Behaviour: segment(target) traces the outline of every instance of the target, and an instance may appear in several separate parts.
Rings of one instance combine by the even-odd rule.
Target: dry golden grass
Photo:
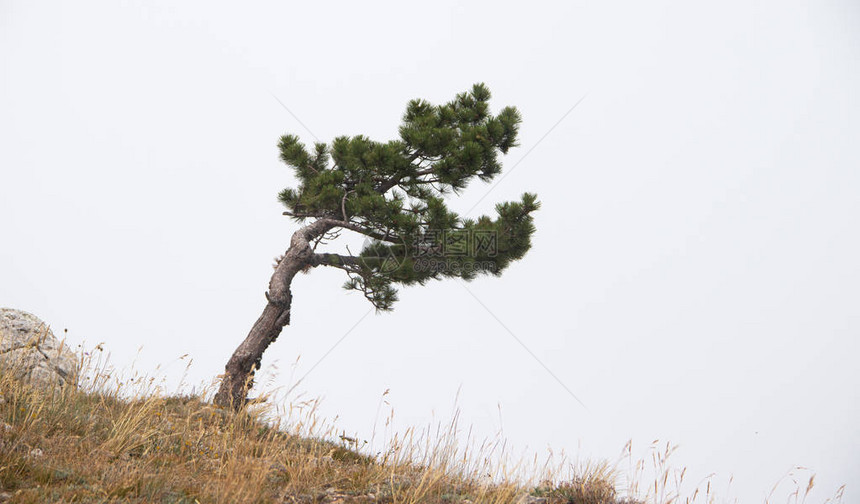
[[[78,386],[47,390],[28,387],[0,369],[0,502],[21,503],[106,502],[173,503],[484,503],[541,502],[552,503],[585,502],[615,503],[613,483],[588,474],[576,483],[587,494],[592,486],[600,492],[598,500],[572,500],[562,490],[536,489],[509,480],[497,469],[493,478],[477,477],[492,472],[485,455],[458,452],[453,438],[454,428],[440,430],[435,438],[408,433],[393,438],[388,449],[373,458],[358,451],[349,437],[341,436],[315,416],[315,402],[288,405],[282,410],[256,406],[238,414],[212,406],[202,396],[164,396],[151,378],[118,376],[102,359],[82,361],[85,370]]]
[[[79,386],[48,390],[31,388],[12,378],[12,373],[0,371],[0,502],[21,503],[277,503],[316,504],[335,503],[589,504],[718,502],[708,487],[684,499],[670,488],[680,475],[665,462],[673,449],[654,450],[653,468],[656,472],[653,484],[639,485],[644,461],[632,462],[634,479],[620,495],[616,468],[605,463],[572,465],[563,463],[506,464],[503,442],[485,443],[473,449],[458,448],[456,418],[448,425],[418,433],[413,430],[392,437],[384,450],[373,457],[360,451],[355,440],[340,434],[315,416],[316,403],[312,401],[271,407],[256,405],[238,414],[218,408],[205,401],[206,395],[165,396],[152,378],[119,376],[100,358],[84,361]],[[806,495],[798,487],[795,502]]]

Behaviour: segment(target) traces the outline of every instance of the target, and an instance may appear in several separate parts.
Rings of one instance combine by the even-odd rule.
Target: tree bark
[[[267,304],[245,339],[234,352],[225,367],[225,371],[219,389],[214,398],[216,405],[239,410],[247,403],[247,392],[253,384],[254,373],[259,367],[264,352],[272,342],[276,340],[285,325],[289,324],[292,298],[290,288],[291,282],[298,272],[312,264],[313,252],[309,242],[325,233],[334,227],[336,222],[328,219],[320,219],[294,233],[289,247],[283,258],[278,264],[271,278],[266,296]]]

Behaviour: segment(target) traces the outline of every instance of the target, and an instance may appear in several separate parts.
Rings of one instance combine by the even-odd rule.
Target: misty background
[[[693,483],[716,471],[720,494],[758,503],[794,465],[818,473],[811,501],[821,502],[847,482],[846,503],[858,497],[854,482],[860,472],[860,263],[860,101],[860,5],[851,1],[686,3],[682,2],[266,2],[235,5],[207,2],[0,2],[0,305],[34,312],[72,345],[104,343],[115,365],[162,376],[172,388],[184,380],[188,387],[212,382],[261,311],[274,257],[284,252],[297,225],[284,216],[275,195],[295,180],[276,155],[281,134],[298,133],[306,144],[361,133],[379,141],[394,138],[408,99],[424,98],[438,104],[482,81],[493,91],[492,110],[514,104],[524,115],[519,147],[507,154],[504,173],[491,184],[474,183],[450,205],[464,214],[492,213],[494,204],[536,191],[542,203],[532,250],[499,278],[481,277],[468,284],[455,280],[402,289],[394,313],[376,315],[360,294],[342,290],[343,272],[318,268],[294,281],[292,323],[265,355],[262,372],[269,388],[295,386],[292,398],[323,398],[320,413],[364,440],[392,413],[398,430],[448,420],[459,408],[461,425],[476,438],[504,438],[515,453],[568,452],[573,458],[615,461],[628,439],[641,457],[654,439],[681,445],[675,459]]]

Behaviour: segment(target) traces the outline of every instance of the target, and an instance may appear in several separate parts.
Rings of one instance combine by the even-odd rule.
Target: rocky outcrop
[[[35,386],[55,386],[76,383],[78,361],[76,355],[63,343],[58,340],[47,325],[37,317],[24,311],[7,308],[0,308],[0,373],[4,374],[8,373]]]

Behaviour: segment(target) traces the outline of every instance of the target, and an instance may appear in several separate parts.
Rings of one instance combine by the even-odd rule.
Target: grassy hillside
[[[288,426],[275,422],[265,407],[256,406],[238,414],[212,406],[199,396],[166,397],[160,394],[150,378],[120,379],[90,368],[80,388],[41,390],[30,388],[0,370],[0,502],[19,503],[278,503],[309,504],[313,503],[584,504],[723,502],[710,493],[710,484],[683,500],[671,487],[684,472],[671,472],[664,460],[672,450],[668,447],[654,458],[655,481],[627,483],[627,492],[644,500],[619,497],[615,475],[606,463],[585,466],[560,478],[554,470],[541,465],[527,481],[510,475],[516,472],[488,461],[486,454],[466,454],[456,449],[453,429],[434,440],[394,439],[386,450],[372,457],[354,448],[354,441],[323,426],[310,415],[291,416]],[[796,492],[794,502],[800,502],[812,486],[812,478]],[[639,473],[643,465],[639,461],[634,472]]]
[[[373,458],[352,449],[349,438],[325,432],[313,436],[316,426],[301,421],[285,427],[267,420],[265,407],[237,414],[213,406],[197,396],[165,397],[155,392],[150,380],[139,378],[129,384],[103,373],[90,373],[89,387],[39,390],[26,386],[0,371],[0,502],[24,503],[84,502],[175,503],[466,503],[615,503],[614,484],[605,470],[592,471],[558,486],[529,487],[509,481],[481,479],[468,474],[469,462],[455,459],[454,454],[439,443],[421,456],[409,443],[397,442],[385,453]]]

